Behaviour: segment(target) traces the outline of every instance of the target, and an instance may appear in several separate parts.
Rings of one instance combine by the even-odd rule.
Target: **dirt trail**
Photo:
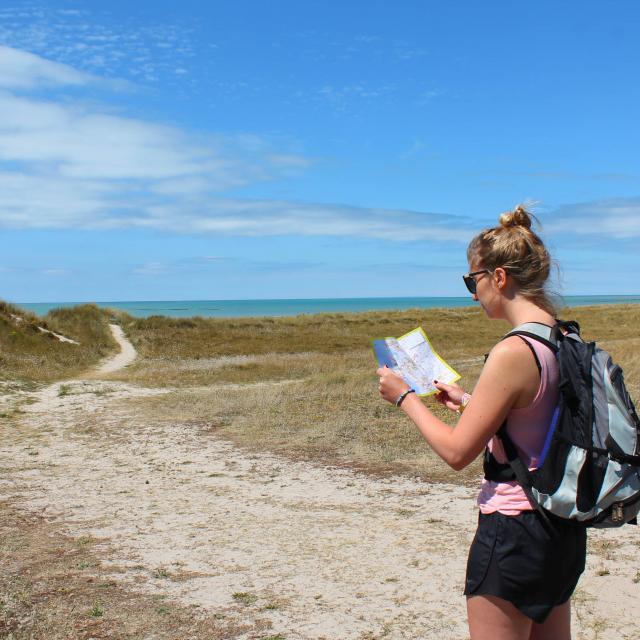
[[[96,373],[99,375],[114,372],[127,366],[133,362],[137,356],[137,352],[131,343],[126,337],[121,327],[115,324],[110,324],[109,326],[114,338],[119,345],[121,349],[120,353],[113,357],[107,359],[97,368]]]
[[[142,591],[167,595],[183,603],[235,620],[270,620],[271,634],[293,639],[372,640],[376,638],[460,640],[467,637],[462,586],[467,551],[475,524],[474,491],[455,485],[436,485],[405,478],[376,479],[350,471],[290,460],[267,454],[247,454],[193,424],[155,425],[136,415],[131,402],[135,397],[165,392],[111,381],[75,380],[34,393],[15,441],[3,441],[0,450],[5,471],[0,481],[0,496],[60,524],[72,536],[90,535],[99,539],[115,579]],[[594,532],[597,547],[575,600],[577,639],[636,638],[635,609],[640,595],[637,534],[633,527],[614,532]],[[247,634],[237,639],[264,637]]]

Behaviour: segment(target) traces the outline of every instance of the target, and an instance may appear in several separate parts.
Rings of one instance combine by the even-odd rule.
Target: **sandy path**
[[[109,326],[114,338],[119,345],[121,350],[120,353],[113,357],[107,359],[97,368],[96,373],[99,374],[111,373],[127,366],[133,362],[137,356],[137,352],[131,343],[126,337],[121,327],[116,324],[110,324]]]
[[[462,583],[466,555],[476,516],[473,491],[454,485],[431,485],[405,478],[374,479],[352,471],[293,461],[267,454],[251,455],[223,442],[197,425],[178,424],[168,427],[146,423],[132,411],[132,398],[164,392],[119,383],[87,380],[68,383],[64,395],[55,392],[56,385],[34,394],[35,403],[26,408],[22,431],[35,430],[35,437],[3,441],[0,449],[5,473],[0,481],[0,496],[60,523],[71,536],[91,535],[100,539],[115,579],[143,591],[166,595],[229,620],[270,620],[273,633],[292,639],[372,640],[376,638],[460,640],[466,637]],[[637,533],[633,527],[614,532],[594,532],[598,554],[592,554],[576,600],[577,639],[638,638],[634,619],[640,594]]]

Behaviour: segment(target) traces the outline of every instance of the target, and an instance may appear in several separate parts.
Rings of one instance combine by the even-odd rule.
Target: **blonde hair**
[[[501,266],[517,285],[519,293],[553,315],[557,312],[552,295],[546,288],[552,265],[552,260],[541,238],[531,228],[533,219],[540,226],[539,220],[522,205],[518,205],[512,210],[501,214],[498,226],[481,231],[470,243],[467,249],[467,256],[469,263],[492,271]]]

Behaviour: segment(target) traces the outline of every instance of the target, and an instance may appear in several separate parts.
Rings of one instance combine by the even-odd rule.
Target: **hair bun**
[[[522,205],[518,205],[511,211],[509,211],[502,214],[499,219],[500,225],[505,228],[508,228],[520,226],[530,230],[532,223],[532,216]]]

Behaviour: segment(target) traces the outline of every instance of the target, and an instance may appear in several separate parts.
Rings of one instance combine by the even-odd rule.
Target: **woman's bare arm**
[[[481,452],[504,421],[510,409],[520,402],[521,398],[535,395],[539,382],[537,370],[529,349],[518,337],[500,342],[495,346],[486,362],[468,405],[454,428],[441,421],[413,394],[408,395],[400,407],[411,418],[425,439],[437,454],[454,469],[459,470],[471,463]],[[399,395],[408,386],[388,369],[386,374],[382,375],[381,394],[391,400]]]

